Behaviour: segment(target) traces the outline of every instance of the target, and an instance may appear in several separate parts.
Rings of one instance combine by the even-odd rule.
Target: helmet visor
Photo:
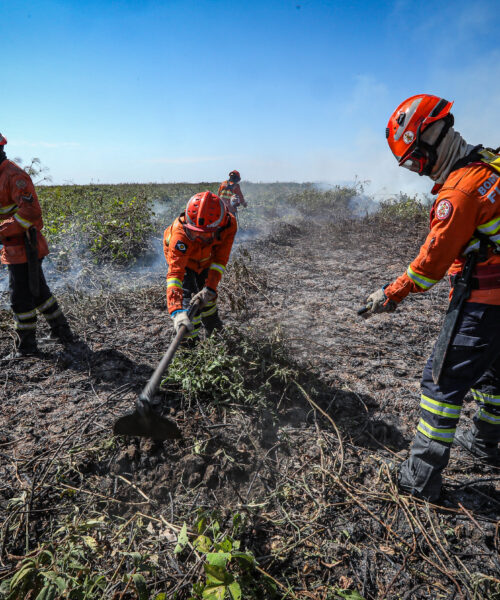
[[[422,150],[415,146],[415,149],[405,156],[399,161],[399,165],[413,172],[419,173],[419,174],[423,173],[428,160],[428,158]]]
[[[185,227],[186,234],[188,238],[192,241],[196,241],[208,243],[212,241],[215,236],[215,232],[207,232],[197,231],[192,229],[188,227]]]

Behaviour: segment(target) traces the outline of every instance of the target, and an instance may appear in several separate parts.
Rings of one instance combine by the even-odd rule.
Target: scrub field
[[[500,468],[482,466],[455,447],[444,480],[443,502],[433,506],[398,493],[391,468],[406,458],[419,416],[419,379],[446,307],[448,291],[445,281],[424,295],[407,299],[395,313],[362,320],[355,314],[368,294],[404,271],[426,235],[425,211],[403,203],[362,218],[352,210],[360,191],[343,188],[322,193],[306,188],[275,188],[268,192],[249,184],[241,186],[254,212],[244,213],[230,265],[220,287],[220,312],[226,326],[223,334],[202,342],[193,350],[181,350],[170,368],[159,397],[163,411],[177,421],[185,439],[165,442],[112,437],[113,419],[129,410],[168,345],[173,330],[165,307],[165,263],[151,259],[155,249],[138,251],[145,268],[131,286],[129,267],[92,252],[76,277],[72,260],[56,274],[66,286],[58,292],[70,323],[84,343],[73,353],[49,342],[41,342],[42,356],[1,363],[0,476],[0,598],[51,598],[188,600],[259,599],[500,599]],[[9,310],[0,310],[0,357],[11,349]],[[164,227],[178,210],[171,199],[161,201]],[[460,424],[466,426],[474,412],[473,398],[467,397]],[[161,230],[152,219],[152,237],[144,237],[146,246]]]

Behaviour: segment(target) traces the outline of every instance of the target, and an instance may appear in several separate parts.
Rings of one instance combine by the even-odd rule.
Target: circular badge
[[[22,180],[17,180],[15,184],[17,188],[22,189],[24,189],[26,187],[26,183],[25,181],[21,179]]]
[[[438,220],[444,220],[448,218],[451,214],[453,209],[452,204],[447,200],[442,200],[436,205],[435,215]]]
[[[409,144],[413,142],[415,138],[415,136],[413,132],[411,131],[406,131],[403,136],[403,141],[407,144]]]

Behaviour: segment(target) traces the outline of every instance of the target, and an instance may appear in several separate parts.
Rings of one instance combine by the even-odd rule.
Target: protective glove
[[[209,302],[213,301],[217,297],[217,293],[213,290],[205,286],[202,290],[193,296],[189,304],[192,305],[199,302],[199,307],[202,308]]]
[[[368,310],[364,313],[362,315],[364,319],[371,317],[373,314],[385,312],[391,312],[395,311],[397,307],[397,303],[395,301],[388,299],[384,291],[384,288],[381,288],[367,297],[366,302],[366,307]]]
[[[188,331],[192,331],[194,327],[193,323],[189,318],[186,310],[180,310],[174,314],[172,318],[174,326],[175,333],[178,333],[182,324],[186,327]]]

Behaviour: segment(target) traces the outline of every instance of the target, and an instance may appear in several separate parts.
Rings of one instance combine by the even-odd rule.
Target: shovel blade
[[[115,435],[124,435],[140,437],[145,437],[157,440],[178,439],[182,439],[182,434],[180,430],[173,421],[154,412],[150,412],[147,414],[142,414],[135,409],[133,412],[122,417],[116,420],[113,427],[113,431]]]

